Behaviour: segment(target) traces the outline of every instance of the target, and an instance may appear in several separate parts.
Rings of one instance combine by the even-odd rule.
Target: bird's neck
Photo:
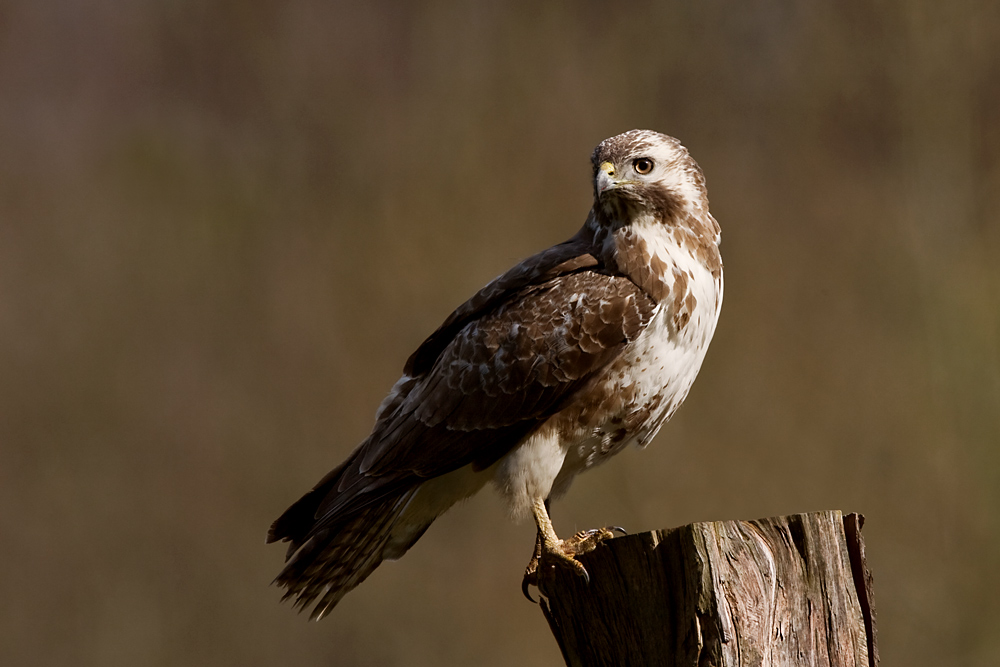
[[[721,258],[718,248],[717,225],[711,215],[696,216],[685,210],[683,220],[673,219],[666,223],[651,215],[641,216],[629,224],[605,225],[592,212],[587,225],[592,230],[595,250],[603,264],[611,270],[626,276],[657,303],[669,297],[678,269],[676,259],[681,255],[689,256],[704,265],[717,279],[721,277]]]

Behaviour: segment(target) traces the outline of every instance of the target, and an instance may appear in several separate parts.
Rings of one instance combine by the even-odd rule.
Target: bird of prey
[[[584,531],[564,540],[556,535],[548,513],[549,500],[566,492],[575,476],[633,444],[645,447],[685,399],[700,368],[717,324],[723,296],[723,269],[719,248],[721,230],[709,210],[704,174],[677,139],[652,131],[633,130],[602,141],[592,153],[594,204],[582,228],[568,240],[532,256],[492,281],[457,309],[408,357],[401,377],[378,408],[372,433],[341,463],[273,523],[266,540],[290,542],[285,566],[275,580],[300,609],[312,606],[311,618],[320,619],[384,560],[400,558],[445,510],[492,482],[515,518],[532,515],[537,527],[536,549],[525,574],[522,590],[556,565],[587,575],[576,557],[613,535],[608,528]]]

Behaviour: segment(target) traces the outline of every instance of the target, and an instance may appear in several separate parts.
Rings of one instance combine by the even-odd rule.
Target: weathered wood
[[[569,666],[614,665],[738,666],[877,666],[874,617],[871,604],[871,577],[866,568],[858,515],[842,516],[838,510],[749,521],[707,522],[613,539],[580,558],[590,574],[590,584],[568,570],[553,571],[541,581],[542,609]]]
[[[867,566],[864,541],[861,531],[864,524],[864,516],[856,513],[852,513],[844,516],[844,524],[845,532],[855,588],[864,619],[870,665],[874,667],[879,664],[879,659],[876,636],[875,614],[872,593],[872,578],[871,573]]]

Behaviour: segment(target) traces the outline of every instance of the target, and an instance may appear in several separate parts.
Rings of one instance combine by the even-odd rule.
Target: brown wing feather
[[[561,275],[585,268],[598,266],[599,261],[589,253],[593,243],[589,233],[585,228],[569,240],[530,257],[489,283],[452,313],[418,348],[408,359],[404,367],[405,375],[413,377],[422,375],[430,370],[437,358],[459,330],[467,324],[526,286],[539,283]]]
[[[472,463],[484,468],[500,458],[572,396],[587,379],[615,357],[625,343],[640,335],[656,305],[626,277],[609,274],[587,250],[588,241],[580,236],[534,256],[491,283],[452,314],[407,361],[407,373],[381,407],[372,433],[349,457],[273,524],[268,540],[291,540],[291,553],[320,530],[333,530],[349,521],[353,515],[424,480]]]
[[[438,356],[431,368],[411,389],[392,414],[383,416],[382,425],[355,453],[356,466],[350,466],[341,480],[341,488],[364,486],[369,493],[407,477],[431,478],[469,464],[484,468],[500,458],[535,427],[558,410],[593,374],[610,362],[627,342],[640,335],[656,305],[627,278],[585,269],[525,288],[503,303],[460,329]],[[335,511],[352,503],[348,498],[329,499],[321,509]]]

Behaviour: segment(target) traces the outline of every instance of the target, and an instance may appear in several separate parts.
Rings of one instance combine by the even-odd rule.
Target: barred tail
[[[287,590],[281,600],[294,599],[294,606],[300,610],[314,605],[310,613],[310,619],[319,620],[340,601],[342,597],[368,577],[389,554],[384,552],[394,524],[408,504],[417,488],[410,488],[383,498],[352,513],[342,521],[314,530],[289,530],[289,526],[308,516],[311,525],[315,523],[316,496],[309,494],[293,506],[273,525],[268,537],[269,542],[282,539],[291,541],[286,565],[274,581]]]

